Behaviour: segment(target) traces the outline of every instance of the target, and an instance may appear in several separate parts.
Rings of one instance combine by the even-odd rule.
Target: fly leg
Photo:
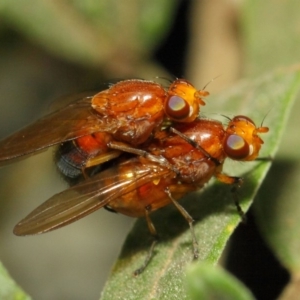
[[[243,179],[239,177],[229,176],[225,174],[221,173],[218,173],[214,176],[221,182],[226,184],[230,184],[233,186],[231,190],[233,197],[234,203],[236,207],[237,211],[240,216],[243,223],[247,222],[246,221],[246,216],[240,205],[237,193],[237,191],[241,186],[243,182]]]
[[[86,170],[87,170],[87,168],[98,166],[98,167],[102,164],[111,160],[121,155],[121,151],[115,150],[113,150],[108,152],[102,153],[93,157],[88,158],[85,163],[81,168],[81,171],[84,178],[85,179],[89,178],[91,174],[88,174]]]
[[[151,161],[159,164],[171,170],[178,175],[180,174],[178,170],[171,164],[169,163],[165,157],[161,156],[154,155],[144,150],[131,147],[124,143],[118,142],[110,142],[109,144],[108,142],[108,147],[115,150],[134,154],[145,158]]]
[[[152,235],[153,239],[151,246],[148,252],[144,262],[142,266],[136,270],[134,271],[134,275],[136,276],[142,273],[145,269],[149,263],[153,256],[154,248],[158,241],[158,237],[157,232],[149,216],[150,211],[146,206],[145,212],[145,216],[148,227],[151,235]]]
[[[111,151],[97,155],[97,156],[89,158],[86,163],[84,167],[87,168],[102,164],[117,157],[121,154],[121,152],[116,150],[117,151]]]
[[[267,157],[258,157],[254,160],[256,161],[271,162],[273,161],[273,157],[269,156],[265,156]]]
[[[194,260],[198,259],[199,255],[198,244],[194,230],[193,224],[194,222],[194,220],[186,210],[173,198],[169,189],[170,188],[166,188],[165,191],[172,202],[186,220],[188,222],[190,229],[192,237],[193,251],[193,256]]]
[[[219,160],[213,157],[203,148],[196,142],[192,139],[187,136],[176,129],[172,127],[170,127],[169,130],[179,136],[184,140],[191,145],[196,149],[202,152],[207,158],[208,159],[212,161],[217,165],[215,166],[219,166],[221,163]]]

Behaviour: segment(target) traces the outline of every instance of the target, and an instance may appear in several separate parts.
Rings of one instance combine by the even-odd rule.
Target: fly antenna
[[[261,127],[263,127],[263,124],[267,116],[270,112],[272,109],[272,107],[266,114],[263,118],[262,122],[261,123]]]
[[[225,115],[221,114],[221,116],[225,118],[229,121],[231,121],[233,120],[229,117]]]
[[[213,82],[213,81],[223,75],[219,75],[213,78],[208,82],[205,84],[205,86],[201,89],[204,90],[205,90],[208,85]]]

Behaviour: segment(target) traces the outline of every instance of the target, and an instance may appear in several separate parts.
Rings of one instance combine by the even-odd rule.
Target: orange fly
[[[145,148],[139,149],[144,154],[122,161],[111,167],[52,197],[37,208],[15,226],[14,231],[15,235],[26,235],[44,233],[62,227],[79,219],[102,207],[133,217],[145,217],[151,234],[155,237],[157,236],[155,228],[150,218],[150,213],[171,203],[175,205],[178,210],[188,222],[192,233],[194,258],[198,257],[197,241],[192,226],[193,219],[189,214],[177,201],[188,193],[200,188],[214,176],[223,183],[240,185],[241,181],[239,177],[228,176],[222,172],[224,161],[228,157],[234,160],[247,161],[254,160],[258,155],[263,141],[259,135],[268,131],[268,127],[256,127],[253,121],[245,116],[237,116],[230,120],[228,125],[225,129],[220,122],[207,119],[197,119],[190,123],[176,124],[168,130],[159,131],[154,139]],[[144,265],[134,273],[137,274],[142,272],[150,260],[151,255],[148,255]],[[241,208],[236,201],[237,210],[242,214]],[[151,247],[152,251],[156,242],[154,241]]]
[[[68,141],[73,141],[61,147],[58,167],[68,177],[78,177],[85,168],[103,163],[120,155],[120,150],[113,150],[116,142],[119,149],[121,141],[122,151],[129,151],[145,142],[168,121],[178,123],[192,122],[198,117],[201,105],[205,104],[201,97],[208,96],[208,92],[204,90],[196,90],[194,86],[184,79],[177,79],[166,89],[161,85],[153,81],[133,79],[122,81],[110,86],[107,90],[102,91],[92,97],[86,97],[42,118],[0,142],[0,161],[5,161],[38,151],[56,144],[62,144]]]

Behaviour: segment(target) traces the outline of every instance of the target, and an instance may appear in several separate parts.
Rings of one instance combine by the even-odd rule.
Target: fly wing
[[[42,118],[30,125],[8,137],[0,142],[0,161],[4,161],[35,152],[59,143],[74,139],[81,136],[90,134],[99,131],[104,131],[111,130],[114,126],[114,120],[105,120],[95,113],[91,106],[91,98],[84,98]]]
[[[98,174],[91,178],[52,197],[37,208],[15,226],[14,231],[15,235],[27,235],[43,233],[62,227],[79,219],[108,204],[112,200],[138,188],[142,185],[150,181],[160,177],[169,172],[169,170],[157,167],[157,165],[151,163],[146,165],[139,162],[134,158],[118,166],[109,169]]]

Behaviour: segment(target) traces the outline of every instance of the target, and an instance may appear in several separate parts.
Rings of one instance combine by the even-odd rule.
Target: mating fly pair
[[[7,161],[58,144],[58,167],[66,177],[77,177],[84,174],[84,179],[77,184],[47,200],[16,225],[13,232],[17,235],[23,235],[43,233],[69,224],[102,207],[133,217],[145,217],[151,234],[157,236],[155,228],[150,218],[150,213],[169,204],[173,203],[188,222],[192,232],[194,258],[198,257],[197,241],[193,231],[192,218],[184,208],[177,201],[186,194],[200,188],[214,176],[219,180],[227,184],[240,184],[240,178],[228,176],[221,171],[226,158],[242,161],[251,161],[257,157],[263,142],[259,135],[268,131],[268,127],[257,127],[252,120],[245,116],[237,116],[231,119],[225,128],[219,121],[198,118],[201,105],[205,104],[201,98],[209,94],[203,90],[197,91],[187,80],[177,79],[166,89],[156,82],[140,80],[126,80],[118,83],[92,97],[79,100],[41,119],[0,142],[0,161]],[[88,177],[85,171],[91,167],[95,168],[110,160],[114,160],[112,165]],[[149,260],[150,254],[144,264],[135,274],[142,272]],[[122,156],[126,151],[135,155],[125,159]],[[235,203],[241,215],[239,204]]]

